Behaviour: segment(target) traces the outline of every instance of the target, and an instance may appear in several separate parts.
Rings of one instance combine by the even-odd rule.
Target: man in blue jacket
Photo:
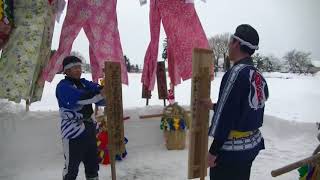
[[[229,57],[231,62],[233,62],[233,67],[225,73],[222,79],[219,94],[219,98],[217,104],[212,104],[211,100],[203,100],[202,105],[214,110],[214,114],[208,134],[214,138],[208,154],[208,164],[210,168],[210,180],[246,180],[250,179],[250,174],[252,163],[255,158],[258,154],[260,150],[264,149],[264,140],[259,129],[262,125],[263,121],[265,102],[269,96],[267,84],[261,73],[253,66],[253,62],[251,56],[258,48],[259,38],[257,31],[249,25],[244,24],[237,27],[236,32],[231,36],[229,44]]]
[[[57,86],[56,91],[56,95],[60,109],[61,123],[61,131],[63,147],[65,162],[65,166],[63,172],[63,180],[75,180],[77,176],[80,162],[83,162],[85,170],[86,180],[98,180],[98,173],[99,167],[96,138],[96,124],[92,117],[93,113],[92,103],[95,103],[99,105],[105,105],[105,102],[103,88],[97,84],[80,77],[82,73],[81,63],[82,64],[80,59],[74,56],[68,56],[63,61],[63,70],[65,74],[65,79],[61,80]]]

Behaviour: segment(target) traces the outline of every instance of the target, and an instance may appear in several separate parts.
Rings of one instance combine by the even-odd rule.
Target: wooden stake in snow
[[[168,97],[167,86],[166,75],[165,62],[163,61],[161,62],[157,62],[157,80],[158,94],[158,98],[163,100],[164,102],[164,106],[166,106],[166,100]]]
[[[191,116],[192,118],[190,130],[190,134],[188,170],[188,178],[191,179],[197,178],[204,179],[207,174],[207,164],[208,142],[208,128],[209,110],[199,106],[199,99],[205,99],[210,98],[210,71],[212,64],[213,57],[213,53],[211,50],[203,49],[194,49],[193,52],[192,77],[191,108]]]
[[[122,95],[121,72],[120,68],[120,64],[115,62],[105,62],[105,88],[106,92],[107,106],[105,109],[105,115],[107,115],[107,122],[108,126],[109,149],[111,165],[112,180],[116,180],[115,156],[117,154],[121,154],[125,152],[124,135],[123,112]]]

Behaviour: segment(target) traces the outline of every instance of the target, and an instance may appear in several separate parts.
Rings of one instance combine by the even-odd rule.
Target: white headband
[[[74,62],[76,63],[71,63],[67,65],[63,68],[64,71],[71,68],[75,66],[82,65],[82,63],[78,62]]]
[[[231,37],[238,40],[239,42],[240,40],[240,45],[244,45],[250,48],[251,49],[258,50],[259,48],[259,46],[257,45],[253,45],[249,42],[245,41],[237,36],[233,35],[231,35]]]

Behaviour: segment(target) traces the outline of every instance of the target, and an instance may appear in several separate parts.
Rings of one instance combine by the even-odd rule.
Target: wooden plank
[[[213,53],[211,50],[203,49],[194,49],[193,52],[192,76],[191,103],[191,113],[192,121],[191,121],[189,145],[188,176],[189,179],[199,178],[203,179],[207,174],[207,164],[208,142],[208,130],[209,110],[199,107],[199,100],[202,99],[210,98],[210,81],[212,65]]]
[[[115,157],[116,154],[121,154],[125,152],[124,135],[123,113],[122,94],[121,75],[120,64],[115,62],[105,62],[105,90],[107,102],[107,106],[105,110],[105,114],[107,117],[109,145],[108,144],[110,154],[111,166],[112,180],[116,180]]]
[[[151,95],[152,97],[151,92],[152,91],[148,90],[148,89],[143,83],[142,88],[142,98],[145,98],[146,100],[146,106],[150,105],[149,104],[149,99],[151,99]]]
[[[162,117],[163,115],[163,113],[158,113],[160,114],[156,114],[144,115],[139,116],[140,119],[145,119],[149,118]],[[187,113],[191,113],[191,111],[184,111]]]
[[[162,117],[163,115],[163,113],[161,113],[157,114],[145,115],[139,116],[140,119],[145,119],[158,117]]]
[[[165,63],[163,60],[162,62],[158,62],[157,65],[157,81],[158,93],[158,97],[159,99],[163,99],[163,100],[167,99],[168,95],[167,88],[167,83],[166,76]],[[165,106],[165,101],[164,104]]]

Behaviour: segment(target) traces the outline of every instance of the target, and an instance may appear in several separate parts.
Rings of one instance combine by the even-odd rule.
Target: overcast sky
[[[233,33],[237,25],[245,23],[250,24],[257,29],[260,36],[260,48],[258,52],[265,55],[272,54],[281,58],[288,51],[294,49],[312,52],[312,60],[320,60],[320,0],[225,0],[218,1],[214,0],[207,0],[206,4],[199,0],[195,0],[195,4],[197,12],[207,37],[226,32]],[[144,55],[150,40],[149,29],[149,4],[140,7],[139,0],[118,0],[118,4],[117,8],[120,37],[124,54],[128,56],[133,64],[143,64]],[[82,30],[73,46],[73,50],[81,52],[88,62],[88,41]],[[56,49],[58,45],[62,24],[66,11],[64,11],[60,24],[56,23],[52,48]],[[162,28],[159,49],[159,55],[163,51],[162,44],[165,34]]]

